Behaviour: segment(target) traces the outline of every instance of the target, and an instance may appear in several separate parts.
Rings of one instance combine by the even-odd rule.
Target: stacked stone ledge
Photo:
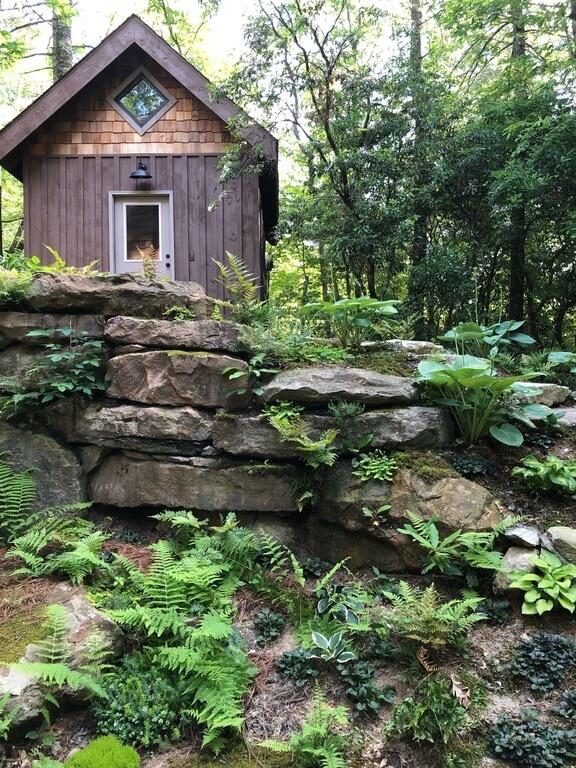
[[[241,326],[211,319],[211,302],[199,286],[190,283],[158,282],[127,276],[93,278],[84,276],[44,274],[34,281],[29,297],[18,306],[0,307],[0,375],[28,372],[30,360],[41,352],[39,341],[25,336],[32,328],[54,329],[52,339],[57,340],[59,327],[69,327],[104,340],[106,375],[110,385],[100,398],[60,400],[45,411],[48,435],[27,434],[25,441],[39,444],[18,458],[20,466],[39,466],[48,441],[67,456],[67,470],[77,481],[65,501],[76,501],[83,497],[105,507],[149,510],[161,508],[192,508],[206,512],[234,511],[251,515],[278,515],[298,521],[298,539],[308,544],[310,550],[332,559],[350,555],[353,565],[375,564],[395,571],[418,567],[418,553],[397,530],[408,508],[427,516],[439,512],[448,531],[458,527],[482,529],[494,522],[499,513],[496,503],[483,489],[457,476],[433,483],[422,480],[409,471],[401,471],[393,483],[361,483],[352,475],[349,457],[344,456],[326,474],[321,498],[305,524],[299,512],[295,488],[304,476],[297,449],[283,441],[257,409],[250,410],[249,395],[234,392],[247,378],[231,380],[223,372],[230,367],[248,373],[249,351],[243,347]],[[312,366],[279,372],[265,385],[262,403],[290,400],[304,405],[303,421],[313,438],[337,424],[325,408],[330,401],[345,400],[364,404],[365,412],[341,425],[337,446],[344,452],[344,443],[368,433],[374,437],[369,448],[434,450],[450,443],[453,429],[445,411],[420,405],[418,391],[410,379],[339,366]],[[390,503],[391,515],[377,528],[361,513],[364,506],[376,508]],[[178,323],[162,318],[164,311],[176,305],[188,308],[197,319]],[[3,424],[5,442],[23,443],[25,433]],[[50,470],[36,476],[47,499],[53,486]],[[65,478],[59,478],[58,487],[66,486]]]

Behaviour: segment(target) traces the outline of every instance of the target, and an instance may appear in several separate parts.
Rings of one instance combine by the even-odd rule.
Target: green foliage
[[[276,660],[276,668],[282,675],[290,678],[296,687],[302,687],[308,684],[317,677],[319,673],[315,661],[315,657],[311,651],[307,649],[298,647],[293,650],[285,652]]]
[[[382,451],[377,449],[369,453],[363,454],[352,460],[352,465],[354,468],[352,474],[360,479],[361,482],[378,481],[392,481],[398,468],[398,464],[396,460],[393,456],[388,456]]]
[[[7,705],[10,699],[10,693],[7,693],[0,696],[0,741],[7,741],[9,732],[12,724],[16,718],[19,709],[8,709]]]
[[[513,676],[526,679],[530,684],[531,689],[540,693],[552,691],[564,681],[576,667],[576,642],[570,638],[562,635],[546,633],[536,633],[529,637],[521,639],[514,653],[510,669]]]
[[[576,460],[572,459],[564,460],[554,455],[550,454],[542,461],[533,456],[524,457],[519,466],[515,466],[511,471],[512,476],[521,477],[527,487],[533,490],[540,490],[547,491],[552,489],[569,493],[576,493]]]
[[[471,723],[465,708],[452,691],[451,681],[442,676],[425,678],[418,686],[414,697],[407,697],[395,708],[386,729],[387,733],[417,741],[423,741],[438,745],[442,744],[449,748],[470,728]]]
[[[330,577],[342,564],[338,564],[318,582],[315,591],[317,602],[316,610],[319,616],[332,617],[338,621],[353,625],[358,623],[360,614],[365,611],[368,595],[359,587],[347,584],[334,584]]]
[[[326,574],[331,569],[332,564],[319,558],[311,557],[306,557],[301,559],[301,566],[306,578],[310,578],[314,577],[319,578]]]
[[[181,305],[174,305],[168,308],[161,314],[166,318],[176,323],[180,323],[188,321],[193,321],[197,320],[196,313],[188,307]]]
[[[472,597],[451,600],[442,604],[433,584],[421,592],[402,580],[398,585],[396,592],[383,592],[394,608],[383,617],[383,621],[392,633],[410,646],[435,648],[450,647],[461,647],[466,638],[468,628],[486,617],[478,611],[482,598]]]
[[[311,338],[300,331],[295,330],[293,324],[287,328],[281,326],[274,309],[269,306],[268,313],[269,320],[265,323],[256,323],[243,329],[242,339],[246,347],[255,353],[262,354],[268,363],[281,365],[324,362],[334,364],[346,362],[349,356],[346,350],[333,344],[317,339]]]
[[[327,662],[334,661],[343,664],[354,660],[356,657],[354,653],[348,650],[344,638],[343,632],[339,631],[328,637],[317,631],[312,631],[312,641],[314,649],[311,657],[321,659]]]
[[[436,570],[448,575],[463,575],[463,567],[493,570],[499,570],[502,560],[502,554],[494,549],[495,541],[499,533],[512,524],[512,519],[508,518],[490,532],[463,531],[459,529],[441,539],[435,518],[425,520],[413,513],[407,512],[410,523],[397,530],[408,536],[422,547],[426,554],[423,574]]]
[[[74,690],[87,690],[93,695],[99,697],[103,696],[104,692],[99,679],[99,669],[100,655],[99,650],[92,649],[92,658],[88,658],[79,666],[71,669],[70,662],[70,648],[67,637],[69,627],[66,609],[59,605],[50,605],[46,610],[45,637],[36,644],[35,656],[36,660],[32,662],[20,662],[12,666],[16,669],[39,678],[44,688],[60,688],[66,686]]]
[[[543,549],[539,555],[532,555],[531,561],[535,567],[535,572],[514,572],[510,574],[510,587],[524,591],[524,601],[522,607],[522,613],[528,615],[541,615],[558,606],[573,614],[576,607],[576,565],[564,563],[559,557],[548,551]]]
[[[524,325],[524,321],[515,321],[509,320],[500,322],[487,326],[472,322],[462,323],[438,338],[442,341],[448,341],[454,344],[456,350],[456,354],[461,355],[470,354],[485,357],[494,349],[498,350],[500,346],[507,346],[516,345],[520,347],[530,346],[536,343],[536,339],[518,330]]]
[[[43,345],[45,352],[30,371],[31,382],[28,388],[17,390],[12,394],[3,398],[0,404],[0,412],[6,417],[13,416],[31,407],[36,407],[78,394],[88,397],[105,390],[107,386],[101,372],[104,341],[77,335],[70,326],[56,329],[30,331],[27,335],[34,338],[51,337],[55,332],[60,336],[68,339],[68,343],[47,343]],[[8,378],[4,384],[12,388],[11,382]]]
[[[380,505],[377,509],[373,510],[367,507],[362,507],[362,513],[367,519],[371,520],[373,527],[379,527],[381,522],[385,520],[388,513],[391,509],[391,505],[385,504],[387,505]]]
[[[49,264],[43,264],[38,256],[33,256],[26,260],[25,266],[28,271],[33,274],[41,273],[79,275],[92,276],[100,276],[104,274],[96,270],[95,265],[99,262],[95,260],[81,267],[67,264],[58,251],[48,245],[44,244],[44,247],[52,257],[53,261]]]
[[[556,708],[555,707],[555,712],[563,717],[573,720],[576,720],[576,689],[573,689],[564,691]]]
[[[0,541],[5,542],[12,538],[27,527],[29,523],[29,516],[36,498],[36,484],[29,472],[18,472],[4,461],[0,460]]]
[[[540,721],[535,713],[527,713],[516,719],[507,716],[501,717],[493,727],[489,736],[490,752],[497,758],[512,761],[523,768],[558,768],[573,765],[573,759],[576,755],[576,731],[560,729]]]
[[[375,669],[365,661],[358,661],[350,664],[338,664],[339,675],[347,686],[346,691],[348,697],[354,702],[354,706],[357,711],[362,713],[376,715],[382,704],[391,704],[395,698],[395,689],[390,686],[378,690],[373,680]]]
[[[462,354],[450,363],[427,360],[421,361],[418,366],[419,376],[417,380],[428,385],[432,400],[438,404],[448,408],[454,417],[465,440],[472,444],[489,434],[496,440],[510,446],[518,447],[524,439],[521,431],[511,422],[516,421],[530,429],[537,429],[534,420],[544,419],[552,412],[550,408],[538,404],[516,405],[505,402],[505,395],[522,389],[519,382],[538,376],[538,372],[515,376],[497,376],[492,363],[488,360]]]
[[[348,722],[346,711],[345,707],[332,707],[327,704],[318,686],[316,688],[312,711],[304,723],[300,732],[293,735],[288,743],[269,741],[264,742],[260,745],[273,751],[292,753],[295,763],[302,768],[347,768],[348,765],[344,758],[344,751],[346,743],[346,737],[339,732]]]
[[[77,752],[64,763],[65,768],[140,768],[140,758],[138,754],[132,747],[126,746],[117,738],[113,735],[98,738],[92,741],[85,747]]]
[[[328,403],[327,408],[330,414],[342,427],[348,419],[353,419],[365,412],[365,404],[349,401],[342,400],[340,401],[332,401]]]
[[[307,304],[301,310],[303,314],[319,316],[329,321],[333,331],[343,348],[356,350],[360,348],[362,341],[366,339],[379,319],[392,316],[398,312],[394,306],[400,302],[393,300],[382,301],[366,296],[355,298],[342,299],[334,302],[324,301]]]
[[[103,677],[102,685],[105,697],[93,703],[92,710],[97,732],[106,735],[115,735],[124,743],[139,747],[150,748],[177,741],[181,738],[182,685],[164,670],[154,663],[154,657],[150,654],[127,656],[117,668]]]
[[[217,280],[223,287],[228,299],[224,301],[218,299],[217,304],[229,312],[233,319],[238,322],[250,325],[256,320],[260,319],[265,313],[265,305],[257,300],[258,288],[255,278],[250,272],[240,257],[226,251],[225,258],[222,262],[212,259],[218,271]]]
[[[264,379],[268,376],[277,372],[275,369],[267,367],[266,359],[264,353],[258,353],[250,358],[247,371],[243,368],[232,366],[225,367],[222,372],[230,381],[243,380],[243,386],[238,387],[227,393],[228,397],[250,393],[258,396],[262,395],[264,391],[263,387]]]
[[[292,407],[287,409],[285,405],[277,406],[274,413],[270,408],[265,414],[269,423],[277,430],[283,441],[289,443],[295,447],[307,465],[314,469],[323,465],[331,466],[336,462],[337,454],[333,445],[339,433],[337,429],[328,429],[316,440],[310,437],[307,428],[300,415],[300,411]]]
[[[499,467],[493,460],[478,456],[467,454],[458,454],[453,457],[452,462],[454,467],[461,475],[474,477],[483,475],[492,476],[498,475],[499,471]]]
[[[33,275],[29,272],[16,269],[7,269],[0,266],[0,302],[5,303],[19,302],[27,296],[30,290]]]
[[[485,598],[484,597],[478,611],[483,614],[488,622],[492,624],[501,625],[506,624],[509,618],[511,605],[509,601],[504,599]]]
[[[285,617],[281,614],[273,611],[267,608],[263,608],[255,615],[254,623],[257,634],[256,641],[258,645],[263,646],[269,641],[277,639],[281,635],[286,623]]]

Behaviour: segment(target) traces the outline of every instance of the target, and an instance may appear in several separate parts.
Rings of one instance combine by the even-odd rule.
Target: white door
[[[112,196],[113,214],[112,253],[111,268],[114,273],[138,273],[173,279],[174,273],[172,217],[170,195],[129,194]]]

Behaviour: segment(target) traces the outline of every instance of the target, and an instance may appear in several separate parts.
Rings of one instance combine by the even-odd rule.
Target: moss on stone
[[[447,462],[444,458],[430,451],[426,452],[417,452],[408,451],[404,452],[397,452],[393,454],[401,468],[408,469],[427,481],[434,482],[447,478],[457,478],[459,475],[452,465]]]
[[[404,352],[400,350],[391,349],[389,350],[381,350],[370,353],[361,354],[353,358],[352,363],[355,367],[359,367],[369,369],[385,375],[393,375],[407,377],[411,377],[414,372],[414,365],[411,364],[408,355]]]
[[[165,353],[170,357],[190,356],[206,358],[211,356],[209,352],[197,351],[173,350],[169,350]]]
[[[18,613],[8,621],[0,624],[0,663],[15,663],[23,657],[29,644],[35,643],[46,637],[46,630],[43,626],[45,619],[45,612],[42,606],[29,611]]]

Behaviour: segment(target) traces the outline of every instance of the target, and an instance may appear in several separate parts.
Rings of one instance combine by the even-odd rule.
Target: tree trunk
[[[573,55],[576,56],[576,0],[570,0],[570,8],[569,17],[571,25],[571,31],[573,47]]]
[[[510,242],[509,298],[508,307],[508,319],[515,320],[522,320],[524,315],[525,279],[526,234],[526,213],[525,202],[513,205],[510,216],[511,225]],[[526,54],[526,33],[523,8],[523,0],[513,0],[511,6],[513,30],[512,51],[512,60],[523,58]]]
[[[425,159],[424,142],[424,130],[422,116],[423,105],[422,80],[422,28],[423,18],[421,0],[410,0],[411,20],[410,49],[410,71],[414,134],[414,174],[415,188],[414,207],[415,219],[411,252],[411,258],[412,264],[417,264],[425,258],[427,253],[428,231],[428,221],[427,186],[428,176]]]
[[[70,10],[58,13],[55,9],[53,12],[52,23],[52,66],[53,80],[56,81],[66,73],[73,65],[73,49],[71,35],[71,7]]]

